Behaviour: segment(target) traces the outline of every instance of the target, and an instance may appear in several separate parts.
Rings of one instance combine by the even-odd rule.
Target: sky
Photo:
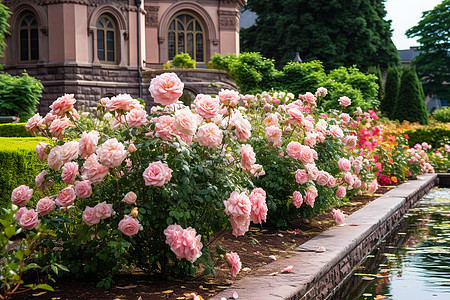
[[[406,37],[405,32],[410,28],[418,24],[422,16],[422,12],[431,10],[438,4],[442,2],[442,0],[387,0],[385,3],[387,13],[386,20],[392,20],[391,27],[393,31],[392,41],[399,51],[400,50],[408,49],[412,46],[418,46],[417,38],[410,39]]]

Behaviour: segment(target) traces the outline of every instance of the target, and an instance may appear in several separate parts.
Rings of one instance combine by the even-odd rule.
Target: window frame
[[[118,63],[118,47],[117,49],[118,43],[117,44],[118,36],[118,28],[116,22],[114,18],[108,14],[101,14],[97,20],[96,25],[96,41],[95,39],[96,47],[96,52],[95,54],[98,61],[102,64],[117,65]],[[114,39],[113,48],[113,52],[114,60],[112,61],[107,60],[108,56],[108,46],[107,33],[112,31]],[[99,31],[103,31],[104,35],[103,36],[103,42],[104,60],[99,59],[99,50],[98,46],[99,42]],[[112,25],[113,29],[108,29],[107,24],[101,22],[105,17]],[[101,28],[100,29],[99,25],[100,21],[105,27]]]
[[[36,15],[29,11],[27,11],[19,18],[18,35],[18,63],[35,63],[39,61],[40,50],[39,47],[39,24]],[[27,59],[22,59],[22,30],[26,30],[27,34],[27,38],[26,41],[28,49],[27,54]],[[33,55],[32,49],[32,45],[31,31],[36,29],[37,42],[37,48],[36,59],[32,59]],[[30,15],[32,18],[28,23],[27,27],[23,27],[22,24]],[[31,25],[34,19],[36,25]]]

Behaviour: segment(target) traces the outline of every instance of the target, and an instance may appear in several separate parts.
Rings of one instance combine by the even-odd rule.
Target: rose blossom
[[[105,219],[110,217],[113,215],[114,211],[112,205],[113,204],[109,204],[105,201],[100,203],[99,203],[94,207],[96,211],[96,214],[97,218],[101,219]]]
[[[123,199],[122,202],[124,202],[131,205],[135,205],[137,199],[137,195],[133,192],[131,191],[127,193]]]
[[[323,87],[319,87],[316,92],[315,95],[317,97],[325,97],[327,94],[327,89]]]
[[[258,223],[262,224],[262,221],[266,221],[267,214],[268,208],[266,202],[266,193],[263,189],[259,188],[257,188],[252,191],[250,195],[248,196],[251,203],[251,213],[250,217],[253,223],[258,224]]]
[[[27,131],[31,131],[34,135],[35,131],[35,128],[39,126],[39,123],[42,123],[42,118],[38,113],[36,114],[28,120],[25,126],[25,128]]]
[[[297,208],[301,208],[299,207],[301,206],[303,202],[303,198],[301,193],[297,191],[294,191],[292,198],[293,205]]]
[[[206,146],[212,148],[218,147],[222,142],[223,137],[223,133],[222,132],[216,124],[212,123],[208,123],[204,125],[203,125],[198,129],[197,136],[197,140],[201,146]]]
[[[339,104],[345,107],[349,106],[351,103],[351,99],[347,98],[349,97],[344,96],[338,99],[339,103]]]
[[[300,158],[303,148],[301,144],[299,142],[291,141],[287,146],[286,151],[289,156],[295,159],[296,159]]]
[[[341,210],[339,209],[333,209],[332,211],[333,217],[338,226],[344,224],[345,216]]]
[[[174,225],[170,225],[163,231],[166,236],[166,244],[168,244],[178,259],[184,258],[193,263],[199,258],[202,254],[201,250],[203,246],[201,242],[201,235],[196,235],[196,229],[189,227],[185,229],[176,224]]]
[[[70,186],[60,191],[57,196],[55,202],[58,206],[63,207],[67,207],[72,205],[73,204],[76,197],[74,189]]]
[[[118,95],[113,97],[104,104],[105,108],[110,111],[123,110],[128,111],[134,108],[140,108],[142,107],[139,102],[138,100],[134,99],[128,94],[120,94]]]
[[[250,224],[251,219],[249,215],[243,215],[241,216],[231,216],[230,218],[230,222],[233,229],[232,234],[237,237],[238,236],[242,236],[248,231]]]
[[[92,131],[88,133],[84,132],[83,132],[80,140],[79,141],[79,155],[83,158],[88,158],[91,154],[95,153],[98,148],[97,146],[99,137],[99,133],[96,131]]]
[[[236,191],[231,193],[231,194],[229,199],[224,201],[225,213],[230,216],[230,221],[233,228],[233,235],[237,236],[242,235],[247,231],[250,222],[251,206],[252,205],[250,200],[246,193],[244,192],[240,194]]]
[[[348,173],[345,173],[344,177],[344,181],[350,186],[352,186],[354,182],[354,179],[351,173],[347,172]]]
[[[51,149],[47,159],[49,168],[54,169],[52,170],[58,171],[61,167],[63,163],[61,156],[62,148],[62,146],[55,146],[55,147]]]
[[[174,131],[173,125],[174,119],[173,117],[167,116],[166,115],[160,117],[155,120],[155,136],[162,139],[163,140],[167,141],[172,139],[172,135]]]
[[[231,266],[231,270],[230,271],[232,276],[235,278],[241,269],[241,262],[238,254],[234,252],[230,252],[225,254],[228,262]]]
[[[52,135],[52,137],[59,139],[61,139],[64,137],[63,136],[62,132],[68,127],[72,125],[71,121],[66,117],[65,117],[61,119],[55,119],[51,124],[49,128],[49,130]]]
[[[50,145],[46,143],[40,141],[36,147],[36,152],[39,160],[42,162],[47,159],[48,156],[47,149],[49,149]]]
[[[300,155],[300,159],[304,165],[314,163],[314,158],[317,157],[317,153],[312,149],[308,146],[301,145],[302,151],[301,149]]]
[[[349,160],[345,158],[340,158],[338,162],[339,169],[343,172],[349,172],[351,168],[351,164]]]
[[[126,121],[129,127],[134,128],[138,128],[147,123],[147,114],[145,110],[141,109],[132,109],[126,116]]]
[[[19,208],[15,214],[14,219],[15,217],[15,220],[19,222],[21,217],[24,213],[28,211],[29,210],[25,207],[20,207],[22,208]]]
[[[51,212],[55,209],[55,203],[52,199],[48,197],[43,197],[45,198],[40,199],[37,204],[36,207],[36,211],[43,216]]]
[[[175,129],[188,136],[190,136],[194,135],[197,129],[197,127],[201,122],[202,117],[200,115],[194,114],[192,113],[190,109],[186,108],[175,111],[173,126]]]
[[[357,143],[357,137],[355,136],[349,136],[345,137],[343,141],[347,146],[350,149],[352,149],[356,147]]]
[[[338,199],[342,199],[344,198],[346,194],[346,190],[344,186],[339,186],[336,192],[336,196]]]
[[[11,198],[12,203],[22,207],[27,205],[27,203],[31,198],[33,194],[33,189],[31,189],[27,186],[25,185],[21,185],[13,190]]]
[[[132,143],[128,146],[128,152],[130,153],[134,153],[136,150],[137,152],[137,150],[136,146]]]
[[[368,192],[370,193],[374,193],[378,188],[378,184],[376,179],[374,179],[370,184],[368,188]]]
[[[158,162],[153,162],[149,164],[149,166],[145,169],[143,173],[143,177],[145,181],[145,185],[147,186],[151,185],[156,186],[161,186],[169,182],[172,176],[172,169],[169,168],[167,164],[160,162],[162,161],[156,161]]]
[[[124,234],[128,236],[136,235],[139,231],[139,221],[131,216],[127,215],[123,217],[125,218],[120,221],[118,225],[118,229]]]
[[[196,113],[200,115],[206,119],[212,119],[217,115],[218,115],[220,111],[222,108],[222,104],[220,103],[220,99],[216,97],[212,97],[208,95],[199,94],[196,96],[195,103],[195,107]]]
[[[319,171],[314,163],[313,163],[305,165],[306,172],[307,170],[309,180],[315,180],[317,178],[318,174]]]
[[[155,102],[164,105],[170,105],[176,103],[183,93],[184,85],[175,73],[164,73],[152,79],[150,85],[149,90]]]
[[[86,207],[82,215],[82,217],[84,221],[88,226],[92,226],[99,223],[100,221],[96,214],[96,209],[92,207],[86,206]]]
[[[317,189],[313,186],[311,186],[306,189],[306,194],[304,198],[305,202],[312,207],[314,207],[314,206],[315,199],[318,195]]]
[[[90,197],[92,193],[92,187],[88,179],[83,181],[77,181],[75,182],[74,187],[75,193],[78,198],[82,198],[82,199]]]
[[[83,165],[81,172],[82,172],[81,177],[85,180],[89,180],[92,184],[96,185],[103,181],[103,180],[109,172],[109,168],[100,164],[97,159],[97,155],[95,154],[90,155]]]
[[[45,180],[45,176],[48,174],[46,170],[43,170],[41,173],[36,176],[35,180],[36,184],[39,189],[44,190],[51,187],[53,185],[53,181],[48,180],[48,181]]]
[[[119,143],[115,137],[114,139],[110,139],[103,143],[101,147],[95,152],[97,153],[99,162],[103,165],[112,168],[116,167],[120,165],[127,155],[127,151],[125,151],[123,144]]]
[[[308,173],[307,175],[306,170],[300,169],[299,168],[296,172],[295,177],[297,183],[303,184],[307,182],[308,180]]]
[[[288,110],[289,117],[290,116],[288,120],[290,124],[295,124],[303,122],[304,116],[301,111],[297,108],[292,108]]]
[[[335,138],[342,138],[344,135],[342,129],[337,125],[331,125],[329,130],[331,135]]]
[[[237,105],[240,98],[240,96],[238,92],[236,91],[225,89],[221,89],[221,90],[218,95],[221,103],[225,104],[223,105],[228,105],[233,107]]]
[[[278,126],[278,124],[279,116],[277,114],[271,113],[264,119],[264,123],[266,127],[274,126]]]
[[[324,186],[328,184],[330,176],[331,176],[328,172],[324,171],[319,171],[316,180],[317,184],[321,186]]]
[[[252,146],[248,145],[242,145],[240,150],[241,154],[241,161],[242,169],[246,172],[250,171],[252,169],[252,165],[254,165],[256,161],[256,156],[253,150]]]
[[[78,155],[79,145],[78,141],[70,141],[61,146],[61,159],[63,163],[63,164],[67,162],[71,161],[78,158]]]
[[[55,114],[61,117],[62,116],[67,112],[73,109],[76,102],[76,99],[74,98],[74,94],[63,94],[65,95],[60,97],[52,103],[53,104],[49,106],[52,114]]]
[[[282,130],[276,126],[268,126],[270,127],[266,127],[266,132],[265,136],[269,142],[269,145],[274,146],[281,146]]]
[[[239,112],[233,114],[230,124],[235,127],[235,132],[237,139],[241,142],[245,142],[251,135],[251,125],[249,121],[243,117],[241,113]]]
[[[330,188],[334,187],[334,185],[335,187],[337,183],[337,179],[335,178],[334,178],[331,174],[328,180],[327,185]]]
[[[62,174],[61,176],[66,185],[72,184],[74,181],[78,172],[78,163],[74,162],[69,162],[65,164],[64,163]]]
[[[31,230],[37,228],[40,224],[41,221],[38,218],[38,213],[33,209],[29,209],[31,210],[24,211],[20,218],[19,222],[20,226],[26,229]]]
[[[304,140],[307,145],[312,148],[313,147],[316,145],[317,139],[317,134],[313,132],[307,132]]]

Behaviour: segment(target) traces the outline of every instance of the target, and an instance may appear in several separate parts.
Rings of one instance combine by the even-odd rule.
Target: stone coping
[[[241,299],[248,300],[313,299],[325,299],[331,292],[351,271],[395,226],[409,209],[433,187],[439,183],[439,178],[447,183],[450,179],[450,174],[422,174],[415,180],[410,180],[402,184],[373,201],[347,218],[345,225],[332,227],[298,247],[295,254],[288,258],[279,259],[257,270],[252,275],[248,275],[231,286],[210,299],[217,300],[224,298],[231,299],[232,292],[236,291]],[[293,265],[293,270],[289,273],[281,273],[282,268]],[[320,247],[325,247],[325,252],[315,252]],[[277,275],[271,275],[277,271]]]

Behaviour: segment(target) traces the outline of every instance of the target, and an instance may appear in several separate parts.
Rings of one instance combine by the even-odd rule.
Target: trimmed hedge
[[[425,142],[431,145],[434,149],[445,146],[443,144],[450,144],[450,129],[442,128],[438,127],[428,129],[426,128],[421,128],[413,130],[408,130],[403,133],[408,134],[409,138],[408,143],[411,148],[418,143],[422,143]]]
[[[27,123],[7,123],[5,124],[0,124],[0,137],[33,137],[33,134],[30,132],[25,130],[25,124]]]
[[[44,194],[39,190],[38,190],[34,181],[36,175],[40,173],[45,166],[45,163],[41,162],[37,157],[35,148],[39,141],[48,141],[48,139],[42,138],[6,138],[2,137],[0,140],[0,208],[5,207],[10,200],[12,191],[17,187],[24,184],[35,190],[34,191],[33,198],[38,199]]]

